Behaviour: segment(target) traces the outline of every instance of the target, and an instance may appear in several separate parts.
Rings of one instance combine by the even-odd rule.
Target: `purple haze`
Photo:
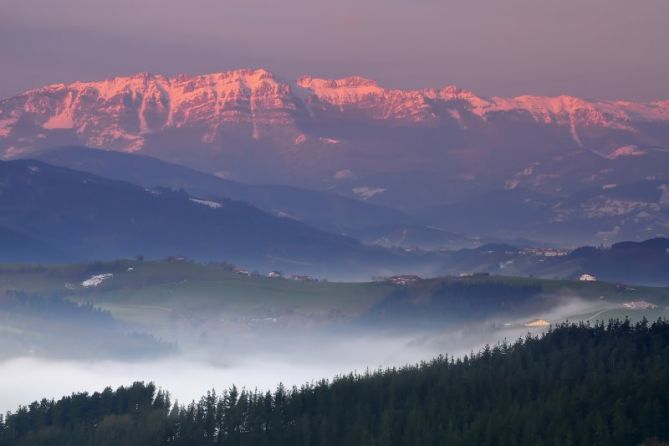
[[[509,96],[525,93],[641,100],[668,98],[669,54],[665,47],[669,39],[669,2],[665,0],[416,0],[340,0],[336,2],[320,0],[106,0],[6,0],[0,3],[0,54],[2,58],[1,98],[29,88],[60,81],[90,80],[143,71],[168,74],[210,72],[248,66],[266,68],[291,78],[304,73],[332,78],[354,74],[373,78],[390,87],[420,87],[453,84],[484,94]]]

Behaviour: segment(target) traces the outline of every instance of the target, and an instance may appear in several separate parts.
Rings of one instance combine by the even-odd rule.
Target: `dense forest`
[[[291,389],[280,386],[273,392],[238,390],[235,386],[219,395],[212,391],[197,401],[184,406],[170,401],[169,394],[150,384],[136,383],[131,386],[90,394],[75,394],[56,401],[42,400],[7,414],[0,423],[0,445],[224,445],[245,446],[286,445],[321,446],[532,445],[621,445],[658,444],[669,439],[669,322],[659,321],[651,324],[644,320],[636,325],[624,320],[588,325],[563,324],[538,337],[528,336],[513,343],[501,343],[459,359],[445,356],[414,366],[344,376]]]

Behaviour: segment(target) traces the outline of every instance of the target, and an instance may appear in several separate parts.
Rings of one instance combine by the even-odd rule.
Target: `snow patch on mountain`
[[[97,287],[114,276],[112,273],[105,273],[103,274],[93,275],[87,279],[81,282],[81,286],[86,288],[93,287]]]
[[[52,116],[42,125],[42,128],[47,129],[69,129],[73,128],[74,124],[74,120],[71,114],[71,110],[65,109],[59,113]]]
[[[587,201],[581,205],[583,215],[587,218],[593,218],[615,216],[622,216],[643,211],[659,211],[660,207],[658,203],[640,201],[616,199],[602,196],[598,196]]]
[[[363,200],[367,200],[377,195],[384,193],[388,189],[377,187],[361,186],[363,187],[356,187],[351,190],[359,197],[359,198]]]
[[[635,145],[627,145],[619,147],[612,152],[606,157],[609,159],[616,159],[621,157],[638,156],[642,156],[648,153]]]
[[[190,198],[190,201],[205,206],[215,209],[221,208],[223,204],[214,201],[208,200],[198,199],[194,198]]]
[[[319,138],[319,141],[325,144],[333,145],[336,144],[340,144],[341,142],[339,139],[323,137]]]
[[[294,144],[299,145],[304,144],[308,139],[307,135],[306,135],[302,133],[295,138],[294,143]]]
[[[368,96],[379,95],[383,95],[386,91],[375,81],[357,76],[349,77],[335,80],[315,78],[307,76],[303,76],[297,80],[297,85],[303,88],[307,89],[320,98],[334,103],[341,104],[355,102]]]
[[[340,181],[350,179],[354,177],[354,175],[352,171],[348,169],[341,169],[336,172],[333,176],[334,180]]]
[[[7,137],[11,133],[12,127],[16,122],[18,120],[9,118],[7,119],[0,119],[0,137]]]
[[[515,178],[505,181],[504,185],[504,189],[507,190],[512,190],[517,188],[520,183],[520,181],[516,178]]]
[[[307,100],[312,116],[316,110],[325,111],[331,109],[343,112],[350,110],[358,110],[365,113],[369,118],[384,120],[390,119],[407,121],[416,123],[433,121],[436,117],[428,102],[428,98],[423,91],[412,90],[387,89],[382,87],[375,81],[357,76],[340,79],[325,79],[303,76],[297,80],[297,86],[311,93]]]

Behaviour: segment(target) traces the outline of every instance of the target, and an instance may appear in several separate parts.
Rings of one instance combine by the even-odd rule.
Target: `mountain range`
[[[450,249],[477,246],[480,240],[428,226],[420,216],[410,215],[398,210],[341,195],[335,192],[314,190],[282,185],[261,185],[241,183],[147,156],[73,146],[53,149],[34,154],[33,158],[47,163],[90,173],[107,178],[125,181],[149,188],[167,187],[176,190],[182,189],[191,195],[215,201],[226,198],[248,203],[275,216],[291,218],[326,231],[354,237],[368,244],[390,247],[407,247],[427,249]]]
[[[625,101],[589,100],[567,96],[486,97],[452,86],[414,90],[389,89],[363,77],[324,79],[307,76],[287,81],[263,69],[247,69],[203,75],[162,76],[146,73],[100,81],[49,85],[0,101],[0,153],[5,159],[30,157],[57,146],[78,145],[149,156],[238,182],[278,185],[329,192],[385,208],[385,223],[434,226],[442,231],[507,238],[524,237],[575,244],[647,238],[668,234],[669,222],[669,99],[643,103]],[[331,226],[343,232],[356,225],[336,220]]]
[[[48,263],[125,258],[140,254],[153,258],[183,256],[200,261],[228,261],[249,269],[283,270],[290,274],[309,274],[333,278],[361,278],[410,272],[453,275],[478,273],[575,279],[585,272],[609,281],[642,284],[666,285],[669,251],[668,238],[614,244],[611,248],[580,248],[570,252],[547,246],[541,247],[536,241],[516,239],[503,244],[469,237],[418,224],[376,224],[395,211],[324,192],[303,190],[280,186],[253,186],[222,179],[148,157],[76,147],[45,152],[42,156],[58,166],[35,160],[0,161],[0,262]],[[349,229],[356,237],[346,236],[332,225],[328,231],[327,215],[342,223],[358,223]],[[271,210],[273,201],[302,215],[307,223]],[[474,220],[492,218],[500,209],[492,207],[485,216],[461,212]],[[307,206],[320,198],[324,206]],[[259,207],[237,200],[241,196]],[[530,216],[518,215],[518,224]],[[397,249],[408,245],[418,248],[409,250]],[[62,167],[66,164],[77,166],[80,170]],[[627,193],[644,193],[638,188]],[[360,218],[348,218],[357,211]],[[308,197],[303,207],[299,200]],[[311,223],[323,222],[323,228]]]

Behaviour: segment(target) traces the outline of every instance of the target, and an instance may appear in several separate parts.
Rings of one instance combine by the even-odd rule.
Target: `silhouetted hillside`
[[[104,259],[130,257],[139,253],[152,258],[179,255],[200,259],[213,259],[244,263],[250,267],[267,269],[290,265],[293,271],[304,271],[335,275],[337,271],[350,271],[363,266],[374,268],[393,260],[394,254],[379,248],[367,248],[354,239],[318,230],[292,219],[275,217],[249,205],[228,199],[214,201],[195,198],[185,192],[166,189],[147,189],[131,184],[30,160],[0,162],[0,226],[25,235],[25,246],[29,247],[28,239],[36,239],[55,250],[67,253],[67,258]],[[28,250],[14,258],[4,257],[6,261],[44,261],[46,254],[36,251],[33,258]],[[327,266],[336,261],[337,267]]]

